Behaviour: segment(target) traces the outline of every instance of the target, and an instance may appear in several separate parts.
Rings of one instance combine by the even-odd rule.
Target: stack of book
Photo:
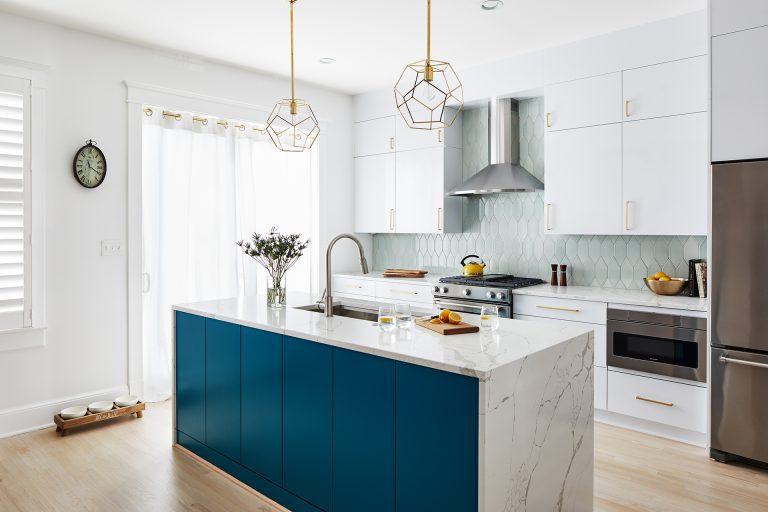
[[[705,260],[699,259],[689,260],[689,282],[688,295],[692,297],[699,297],[703,298],[707,297],[707,264]]]

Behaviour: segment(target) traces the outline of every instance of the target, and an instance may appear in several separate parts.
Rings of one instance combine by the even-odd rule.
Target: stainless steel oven
[[[707,344],[706,319],[693,317],[625,310],[609,309],[607,325],[607,366],[622,368],[701,382],[706,382],[707,364]]]
[[[512,313],[510,305],[491,303],[485,303],[478,301],[458,299],[453,298],[449,299],[435,297],[434,302],[435,307],[442,309],[449,309],[453,311],[472,314],[481,314],[481,308],[486,305],[493,305],[498,307],[499,315],[500,318],[512,318]]]

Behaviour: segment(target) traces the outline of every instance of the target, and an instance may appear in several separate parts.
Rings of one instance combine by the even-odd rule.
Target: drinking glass
[[[481,310],[480,320],[481,324],[481,329],[489,331],[495,331],[499,326],[499,314],[497,306],[483,306]]]
[[[395,308],[390,305],[386,306],[382,306],[379,308],[378,323],[382,331],[386,332],[390,332],[397,328],[395,314]]]
[[[395,307],[396,323],[398,328],[409,329],[413,324],[413,319],[411,311],[411,308],[409,304],[396,304]]]

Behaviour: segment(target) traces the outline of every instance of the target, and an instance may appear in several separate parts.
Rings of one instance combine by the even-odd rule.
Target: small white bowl
[[[87,408],[83,406],[75,406],[73,407],[69,407],[64,409],[60,412],[60,416],[64,419],[71,419],[85,416],[87,412]]]
[[[93,413],[100,413],[108,411],[113,408],[113,402],[105,401],[98,401],[92,403],[88,405],[88,410]]]
[[[114,402],[117,407],[126,407],[131,406],[137,404],[139,400],[137,396],[131,395],[124,395],[116,398]]]

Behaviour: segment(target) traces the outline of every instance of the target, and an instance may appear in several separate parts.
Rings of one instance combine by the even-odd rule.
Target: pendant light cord
[[[431,52],[431,0],[427,0],[427,54],[426,63],[428,66],[430,62]]]
[[[293,103],[295,100],[294,71],[294,18],[293,5],[296,0],[290,0],[290,35],[291,43],[290,47],[291,67],[291,99]]]

